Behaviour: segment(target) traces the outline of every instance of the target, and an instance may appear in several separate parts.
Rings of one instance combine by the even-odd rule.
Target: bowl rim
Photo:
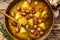
[[[37,39],[38,40],[43,40],[49,35],[52,30],[54,22],[54,20],[53,22],[54,18],[54,16],[51,18],[53,18],[52,20],[52,24],[50,28],[41,38]],[[12,6],[16,4],[16,3],[20,1],[21,0],[16,0],[12,1],[9,5],[6,10],[6,13],[8,13],[11,7]],[[20,40],[18,39],[12,35],[11,34],[6,26],[6,29],[9,35],[15,40]],[[53,13],[51,5],[45,0],[42,0],[49,6],[51,13],[52,11],[52,16],[53,14]],[[5,17],[5,25],[8,26],[6,21],[7,17]]]

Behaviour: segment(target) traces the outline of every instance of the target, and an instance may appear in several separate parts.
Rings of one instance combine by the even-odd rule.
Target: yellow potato
[[[30,32],[30,36],[33,38],[37,38],[32,34]]]
[[[27,40],[28,38],[28,34],[25,32],[21,33],[17,33],[16,35],[20,38],[22,38]],[[18,36],[18,34],[19,34],[19,35]]]
[[[17,12],[15,18],[17,20],[22,17],[21,13],[19,12]]]
[[[26,32],[26,31],[22,26],[20,29],[20,33]]]
[[[22,3],[22,8],[29,8],[29,3],[26,1],[24,1],[23,5]]]
[[[42,17],[41,16],[41,13],[39,11],[34,14],[34,16],[38,18]]]
[[[25,25],[27,24],[27,19],[24,17],[23,17],[18,20],[20,24]]]
[[[28,20],[28,23],[32,28],[33,24],[33,18],[32,18]]]
[[[37,25],[44,30],[45,28],[45,24],[44,23],[41,23]]]
[[[47,10],[44,10],[42,13],[42,17],[45,17],[43,16],[47,14]]]

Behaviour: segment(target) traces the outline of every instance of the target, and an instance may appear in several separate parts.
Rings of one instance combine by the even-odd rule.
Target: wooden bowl
[[[49,3],[45,0],[39,0],[45,2],[46,4],[46,6],[47,4],[51,12],[52,17],[51,15],[51,25],[49,29],[41,38],[37,39],[38,40],[44,40],[49,34],[52,30],[53,26],[53,17],[54,19],[52,9]],[[18,38],[11,33],[9,32],[11,32],[9,28],[7,27],[9,26],[8,23],[8,18],[6,16],[5,19],[6,27],[7,31],[11,37],[15,40],[20,40]],[[9,14],[9,11],[12,7],[13,6],[18,2],[21,0],[14,0],[14,1],[10,3],[6,11],[7,14]]]

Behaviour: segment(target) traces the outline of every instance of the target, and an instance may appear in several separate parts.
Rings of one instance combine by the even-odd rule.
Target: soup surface
[[[22,0],[21,2],[21,0],[13,6],[10,10],[9,15],[15,19],[21,24],[25,26],[21,26],[19,25],[15,22],[9,19],[8,20],[8,25],[9,23],[8,29],[9,27],[8,31],[9,29],[11,34],[12,32],[12,35],[16,36],[18,39],[23,40],[35,40],[43,36],[47,31],[47,29],[48,31],[52,23],[51,18],[52,20],[51,15],[52,17],[51,12],[49,9],[48,5],[42,1],[37,1],[39,0],[35,1],[37,0],[26,1],[28,0]]]

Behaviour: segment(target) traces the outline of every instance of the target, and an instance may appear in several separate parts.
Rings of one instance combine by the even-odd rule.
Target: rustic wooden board
[[[50,34],[45,40],[60,40],[60,13],[59,16],[56,18],[54,18],[54,24],[55,24],[51,33]],[[1,3],[0,7],[1,5],[0,10],[5,9],[6,9],[6,8],[12,0],[0,0],[0,5]],[[0,23],[1,21],[4,25],[4,15],[0,13]],[[0,40],[1,40],[4,38],[4,35],[2,39],[1,38],[2,34],[0,34]],[[6,38],[4,39],[6,40]],[[4,5],[4,3],[5,3],[5,4]],[[3,4],[3,5],[2,6],[2,4]],[[1,8],[2,7],[4,8]]]

